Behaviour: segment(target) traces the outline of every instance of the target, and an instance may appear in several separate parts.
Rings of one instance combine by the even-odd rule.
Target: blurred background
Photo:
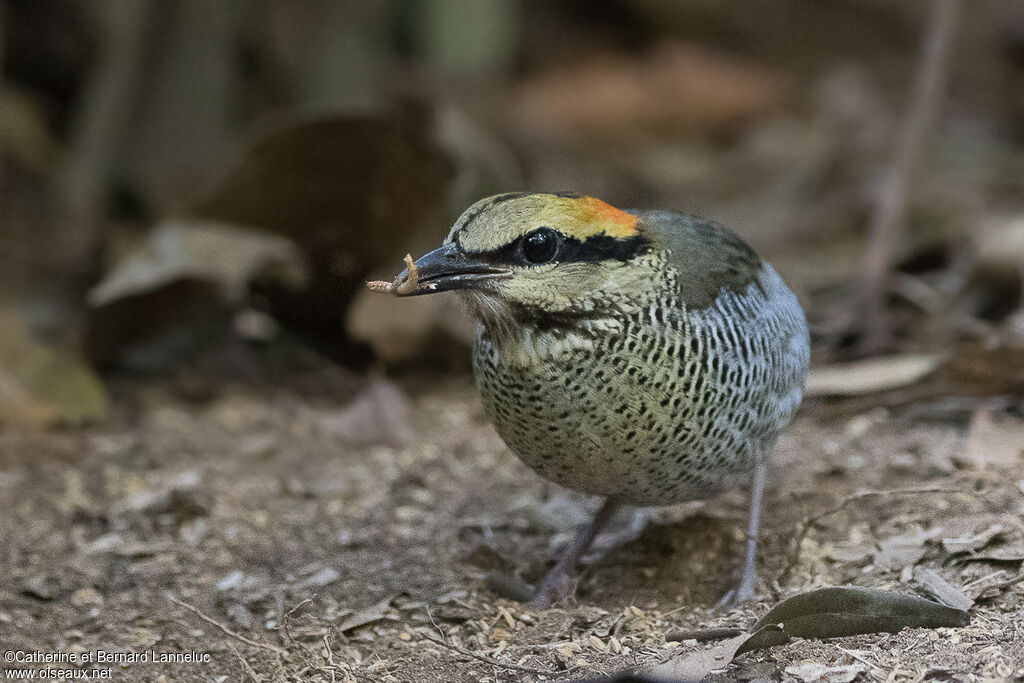
[[[742,233],[795,284],[813,316],[818,360],[905,349],[945,349],[962,340],[1019,339],[1024,231],[1024,12],[1015,1],[971,3],[944,38],[947,56],[903,181],[892,181],[893,166],[900,168],[929,21],[928,2],[750,2],[628,0],[554,3],[519,0],[348,1],[104,2],[5,0],[3,10],[1,266],[4,358],[32,352],[11,345],[49,343],[103,372],[174,372],[226,349],[296,340],[350,369],[420,363],[464,370],[467,326],[459,314],[437,314],[452,302],[368,300],[360,285],[369,276],[394,276],[406,254],[437,244],[454,218],[476,198],[521,189],[582,191],[623,207],[680,209],[716,218]],[[901,186],[896,236],[872,251],[868,236],[887,186]],[[880,309],[860,306],[864,279],[885,272]]]
[[[316,585],[349,578],[323,554],[353,552],[345,518],[427,503],[432,487],[401,472],[415,444],[442,458],[417,426],[425,416],[465,437],[452,453],[505,453],[481,419],[468,379],[471,322],[448,296],[399,300],[365,292],[366,279],[393,279],[408,251],[415,256],[440,243],[452,221],[476,199],[505,190],[577,191],[625,208],[661,208],[705,214],[739,231],[794,286],[811,319],[814,348],[808,419],[822,421],[883,406],[938,421],[960,439],[984,430],[984,443],[1019,465],[1024,365],[1024,6],[1016,0],[745,0],[343,0],[1,0],[0,15],[0,487],[17,507],[19,488],[48,493],[61,501],[48,513],[22,506],[19,524],[41,523],[95,563],[88,577],[24,570],[43,559],[24,547],[7,558],[20,587],[0,616],[32,612],[19,602],[79,595],[78,610],[110,600],[101,575],[138,559],[120,545],[162,539],[211,552],[218,513],[240,518],[314,504],[324,516],[298,525],[263,558],[248,557],[280,584],[301,556]],[[232,623],[260,627],[266,596],[233,601]],[[237,490],[239,509],[229,514],[226,466],[266,472]],[[197,587],[231,575],[232,567],[213,560]],[[162,582],[175,572],[149,567]]]

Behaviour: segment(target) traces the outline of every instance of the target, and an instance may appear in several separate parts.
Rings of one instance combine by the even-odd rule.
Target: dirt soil
[[[1019,582],[1024,552],[1024,463],[980,469],[963,466],[966,422],[919,408],[851,414],[823,401],[808,401],[794,426],[779,444],[767,499],[757,601],[737,610],[715,611],[740,560],[746,501],[743,493],[655,512],[640,537],[608,550],[584,571],[575,605],[541,612],[503,596],[496,575],[534,582],[593,502],[560,490],[521,466],[486,422],[469,379],[409,380],[398,386],[351,376],[326,365],[270,382],[218,383],[215,391],[185,383],[121,381],[114,386],[118,414],[106,426],[59,433],[0,434],[0,577],[0,651],[151,653],[149,658],[193,652],[206,661],[77,664],[110,668],[113,681],[461,681],[578,680],[656,664],[713,645],[678,639],[680,630],[749,625],[782,597],[817,586],[851,584],[922,594],[913,567],[931,568],[976,600],[969,626],[792,643],[740,657],[712,680],[814,679],[807,665],[850,666],[846,680],[1001,680],[1024,677],[1024,584]],[[969,553],[942,540],[972,538]],[[5,664],[8,670],[42,668],[44,664]]]

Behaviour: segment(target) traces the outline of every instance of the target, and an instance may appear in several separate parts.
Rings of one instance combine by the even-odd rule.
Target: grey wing
[[[741,295],[761,271],[763,263],[753,248],[735,233],[720,224],[692,215],[663,211],[635,211],[644,229],[659,247],[669,252],[671,265],[679,272],[681,295],[688,308],[703,308],[712,304],[723,288]]]

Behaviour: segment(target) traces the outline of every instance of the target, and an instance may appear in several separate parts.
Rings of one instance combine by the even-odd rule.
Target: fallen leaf
[[[1024,581],[1024,573],[1019,573],[1008,579],[997,583],[980,585],[974,587],[974,595],[973,599],[978,602],[991,600],[1001,595],[1018,584]]]
[[[1006,527],[997,523],[992,525],[980,532],[971,536],[951,538],[943,538],[941,542],[943,549],[952,554],[958,554],[980,550],[986,546],[995,539],[1005,534],[1007,530]]]
[[[953,608],[965,611],[974,606],[974,600],[968,596],[961,590],[948,582],[943,577],[933,570],[921,567],[915,567],[913,573],[914,579],[941,602]]]
[[[334,582],[341,578],[340,572],[331,567],[324,567],[313,574],[301,582],[297,584],[296,589],[319,588]]]
[[[76,424],[103,419],[108,411],[108,398],[104,387],[98,377],[85,363],[66,351],[36,342],[16,316],[0,310],[0,424],[11,424],[33,428],[40,428],[63,424]]]
[[[886,391],[910,385],[922,380],[938,368],[943,356],[936,354],[907,354],[894,356],[873,358],[812,369],[808,376],[805,391],[805,396],[854,396]]]
[[[804,662],[797,665],[792,665],[786,668],[785,672],[807,683],[851,683],[858,675],[866,670],[866,665],[858,662],[850,665],[830,667],[818,662]]]
[[[1006,545],[991,549],[982,554],[969,554],[963,555],[955,559],[955,562],[963,564],[979,561],[984,562],[1007,563],[1014,563],[1024,561],[1024,541],[1019,540],[1015,543]]]
[[[51,575],[34,575],[23,582],[21,589],[21,593],[27,596],[44,601],[51,601],[58,597],[61,588],[59,579]]]
[[[105,365],[124,360],[129,351],[151,347],[150,353],[168,365],[175,363],[182,350],[183,341],[203,338],[207,326],[221,323],[224,304],[238,304],[252,283],[275,283],[288,292],[302,285],[306,277],[306,261],[293,244],[282,237],[245,228],[208,221],[173,219],[159,224],[141,241],[128,250],[89,294],[90,311],[87,319],[83,342],[86,355],[94,364]],[[167,348],[160,347],[159,340],[167,341]]]
[[[925,543],[930,536],[919,529],[913,531],[884,539],[879,544],[879,549],[874,553],[873,558],[875,565],[882,569],[890,571],[899,570],[917,563],[926,553]]]
[[[174,513],[180,520],[189,519],[207,514],[213,502],[204,500],[201,490],[202,472],[197,469],[189,469],[173,475],[163,475],[155,482],[155,486],[138,491],[124,499],[117,501],[111,508],[111,514],[118,516],[126,514],[133,515],[156,515]]]
[[[237,300],[243,294],[247,285],[259,276],[271,274],[285,284],[294,287],[301,286],[305,279],[305,262],[289,239],[241,227],[201,220],[171,219],[156,226],[142,243],[126,254],[88,295],[89,304],[94,307],[102,307],[120,299],[147,293],[179,280],[211,281],[221,287],[227,300]]]
[[[360,610],[344,619],[337,627],[340,634],[383,619],[398,619],[394,615],[387,614],[394,597],[388,597],[374,604]]]
[[[741,645],[750,637],[744,634],[715,643],[712,647],[699,647],[648,669],[643,673],[657,680],[700,680],[713,671],[725,668],[733,659]]]
[[[751,630],[755,631],[767,625],[779,624],[787,635],[806,638],[829,638],[867,633],[887,632],[894,633],[906,628],[964,626],[970,621],[967,612],[914,596],[859,587],[846,586],[819,589],[793,596],[778,604],[756,623]]]

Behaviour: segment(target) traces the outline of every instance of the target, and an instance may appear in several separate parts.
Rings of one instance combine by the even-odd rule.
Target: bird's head
[[[651,243],[638,217],[592,197],[564,194],[533,194],[517,193],[492,196],[474,204],[456,221],[443,245],[415,261],[415,285],[406,270],[398,280],[408,286],[395,288],[398,294],[417,295],[461,289],[479,314],[520,319],[613,313],[649,300],[653,285],[650,258]]]

